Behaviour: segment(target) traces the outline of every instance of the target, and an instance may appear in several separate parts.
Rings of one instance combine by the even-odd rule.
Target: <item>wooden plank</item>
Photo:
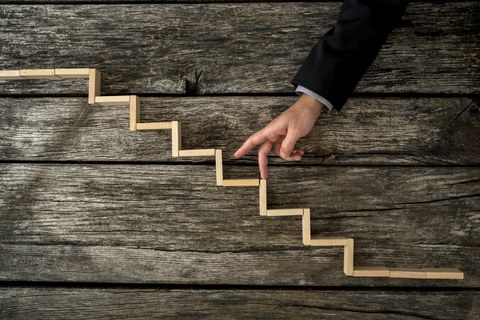
[[[343,246],[347,245],[347,237],[338,236],[336,237],[315,237],[311,239],[311,245],[314,246]]]
[[[311,243],[311,218],[310,209],[306,207],[303,211],[302,222],[302,236],[303,244],[307,246],[312,244]]]
[[[95,98],[101,94],[101,74],[99,70],[95,69],[89,69],[89,79],[88,100],[88,104],[93,105],[95,104]]]
[[[267,216],[298,216],[298,215],[302,216],[303,214],[304,209],[300,208],[292,208],[290,209],[267,209]]]
[[[426,272],[427,279],[464,279],[464,273],[460,270],[456,268],[425,268],[422,270]]]
[[[216,182],[217,186],[222,186],[223,182],[223,158],[222,151],[221,149],[217,149],[216,151],[215,149],[215,154],[216,174]]]
[[[215,149],[193,149],[191,150],[179,150],[179,156],[182,157],[208,157],[215,156]]]
[[[403,268],[390,268],[390,277],[393,278],[404,278],[427,279],[427,273],[424,269],[420,268],[410,268],[407,267]]]
[[[72,78],[76,79],[81,78],[88,79],[90,75],[90,69],[88,68],[55,68],[55,74],[57,77],[64,78]]]
[[[105,106],[117,106],[122,105],[122,106],[126,105],[129,106],[130,104],[130,96],[96,96],[94,101],[96,105]]]
[[[354,267],[353,276],[356,277],[390,277],[390,271],[388,268],[382,267],[362,267],[356,266]]]
[[[322,115],[310,134],[297,144],[307,152],[300,164],[317,164],[325,162],[330,164],[407,165],[480,165],[480,106],[470,99],[452,98],[432,99],[428,98],[364,98],[351,100],[347,108],[339,115]],[[85,98],[1,98],[0,103],[0,150],[0,160],[28,160],[116,161],[120,153],[124,161],[148,162],[191,161],[185,158],[170,158],[170,136],[164,133],[145,132],[140,135],[130,134],[124,130],[129,124],[128,113],[121,108],[86,109]],[[185,149],[211,148],[213,144],[224,150],[224,155],[231,155],[253,131],[260,129],[295,99],[288,97],[209,97],[187,98],[142,98],[142,122],[181,120],[190,138],[184,141]],[[252,152],[243,159],[224,158],[226,164],[257,163],[257,154]],[[276,157],[271,157],[268,162],[273,165],[288,163]],[[226,129],[219,130],[217,123],[224,123]]]
[[[196,289],[182,288],[82,288],[44,287],[39,285],[30,287],[0,287],[0,308],[11,320],[35,318],[46,319],[123,319],[127,317],[141,319],[152,318],[152,315],[168,319],[200,318],[205,319],[234,319],[240,316],[246,319],[316,319],[322,309],[322,316],[338,319],[365,319],[365,313],[369,318],[401,320],[407,317],[421,319],[466,319],[474,320],[479,311],[480,292],[475,290],[468,291],[456,290],[451,291],[433,290],[390,291],[386,290],[333,290],[265,289],[257,290],[223,289],[217,290],[200,288]]]
[[[354,239],[349,238],[351,239],[346,239],[346,243],[344,247],[344,273],[349,276],[353,276],[354,264]]]
[[[259,179],[224,179],[222,183],[222,186],[227,187],[248,187],[259,186]]]
[[[18,70],[0,70],[0,80],[21,80],[25,78],[20,77],[20,71]]]
[[[40,79],[57,80],[61,78],[55,75],[55,69],[20,69],[19,71],[20,77],[24,78],[25,79]]]
[[[259,192],[259,214],[262,216],[266,216],[267,214],[267,207],[268,209],[267,200],[267,180],[265,179],[260,179]]]
[[[137,129],[137,123],[140,122],[140,99],[138,96],[134,95],[130,97],[130,130],[132,131],[136,131]]]
[[[256,188],[217,188],[214,182],[213,165],[148,165],[114,164],[110,165],[80,164],[4,164],[0,168],[1,207],[0,212],[0,280],[47,281],[200,283],[339,286],[346,285],[422,286],[426,284],[407,279],[390,279],[350,278],[343,274],[342,250],[338,248],[305,247],[302,243],[302,225],[289,219],[264,219],[258,216],[258,192]],[[355,167],[313,167],[272,168],[269,180],[269,201],[272,206],[312,207],[312,233],[318,230],[326,237],[344,235],[354,238],[356,243],[356,264],[395,268],[404,267],[427,268],[458,268],[465,272],[465,280],[432,280],[431,286],[479,287],[478,261],[479,249],[477,245],[479,230],[474,222],[480,203],[479,168]],[[232,166],[228,170],[239,176],[245,169]]]
[[[147,94],[292,93],[290,81],[317,40],[334,25],[342,3],[318,2],[299,5],[295,3],[215,4],[168,4],[153,6],[149,4],[67,5],[60,7],[53,5],[2,6],[2,23],[0,69],[48,65],[94,66],[102,69],[108,80],[103,86],[108,94],[125,93]],[[411,3],[400,26],[392,33],[377,59],[357,87],[357,92],[408,93],[479,93],[480,84],[478,66],[480,44],[475,13],[479,4],[473,0],[443,3]],[[16,81],[0,87],[0,93],[65,93],[65,84],[37,84],[33,88]],[[56,34],[58,26],[50,22],[62,20],[62,37],[52,41],[52,35]],[[33,47],[42,47],[34,54],[25,54],[18,60],[18,52]],[[70,93],[83,94],[85,90],[75,85]],[[125,43],[129,48],[128,55],[136,58],[125,61]],[[155,33],[158,37],[145,38],[145,32]],[[70,47],[75,40],[75,50],[65,50]]]
[[[136,125],[136,129],[139,130],[167,130],[172,129],[172,122],[151,122],[147,123],[137,123]]]
[[[172,132],[171,141],[172,153],[172,157],[179,157],[179,151],[182,147],[181,123],[178,121],[172,121]]]

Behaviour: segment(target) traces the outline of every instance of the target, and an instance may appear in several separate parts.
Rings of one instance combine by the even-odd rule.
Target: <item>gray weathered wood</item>
[[[148,5],[144,4],[116,5],[67,5],[63,6],[5,5],[0,8],[0,20],[2,51],[0,58],[0,69],[54,67],[96,67],[104,72],[103,92],[111,94],[130,93],[268,93],[293,92],[290,82],[312,46],[335,22],[341,3],[262,3],[256,4]],[[403,25],[394,31],[374,64],[357,88],[359,92],[479,93],[479,60],[480,44],[477,27],[478,2],[412,3],[405,16]],[[2,83],[0,93],[84,93],[83,88],[72,89],[68,82],[28,82]]]
[[[454,319],[473,320],[478,319],[480,294],[476,291],[384,291],[314,290],[222,290],[168,289],[149,289],[127,288],[102,289],[30,287],[13,288],[0,288],[0,317],[7,319],[86,319],[216,319],[326,319],[441,319],[450,320]]]
[[[55,281],[238,284],[333,285],[401,285],[424,286],[424,281],[395,279],[355,279],[344,277],[342,270],[342,251],[336,248],[307,248],[302,245],[301,220],[294,218],[267,218],[258,216],[258,188],[216,188],[214,166],[98,165],[3,164],[0,173],[1,204],[0,209],[0,280]],[[268,200],[270,208],[312,207],[312,233],[316,235],[353,237],[356,241],[356,265],[385,265],[391,267],[460,267],[466,274],[465,281],[431,281],[427,285],[478,287],[479,230],[476,223],[480,212],[480,172],[478,168],[340,167],[306,167],[285,169],[273,168],[269,185]],[[226,178],[248,176],[248,168],[226,168]]]
[[[299,143],[307,152],[303,162],[294,164],[317,164],[323,162],[334,164],[437,164],[480,165],[480,110],[478,105],[470,99],[454,98],[363,98],[350,100],[340,115],[322,115],[310,135]],[[132,132],[128,130],[129,112],[127,107],[87,107],[85,98],[1,98],[0,103],[0,159],[8,161],[17,160],[28,160],[123,161],[147,162],[162,161],[213,161],[213,158],[171,158],[171,132],[167,130],[152,132]],[[258,160],[254,151],[243,160],[234,160],[232,155],[248,136],[265,125],[296,99],[291,97],[204,97],[200,98],[141,98],[142,121],[164,121],[179,120],[183,124],[183,148],[223,148],[226,163],[254,163]],[[273,156],[270,163],[286,163]]]

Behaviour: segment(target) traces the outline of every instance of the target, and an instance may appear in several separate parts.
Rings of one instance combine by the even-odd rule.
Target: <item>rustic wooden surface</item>
[[[349,291],[345,292],[331,291],[320,292],[301,290],[199,290],[184,289],[168,290],[159,288],[139,290],[130,288],[100,289],[84,288],[65,288],[53,289],[46,287],[0,289],[0,316],[7,318],[90,319],[103,319],[113,317],[117,319],[199,319],[237,319],[236,315],[242,315],[241,319],[298,319],[299,314],[312,319],[419,319],[475,319],[480,315],[476,312],[467,311],[479,304],[480,296],[478,291],[463,292],[459,291],[436,291],[420,292],[398,291]],[[399,303],[408,300],[409,304]]]
[[[87,107],[87,84],[85,80],[0,82],[0,319],[79,319],[183,318],[240,319],[479,319],[479,292],[480,142],[478,1],[414,2],[359,85],[358,90],[339,115],[323,115],[309,136],[300,142],[308,154],[302,162],[286,163],[272,157],[267,199],[271,208],[311,207],[313,235],[354,237],[356,265],[403,267],[457,267],[465,271],[465,280],[437,280],[350,278],[342,273],[342,249],[303,247],[300,219],[294,217],[270,218],[258,216],[258,188],[225,188],[215,186],[214,158],[180,159],[170,158],[170,132],[129,132],[126,107]],[[102,93],[142,95],[142,121],[181,120],[184,148],[223,148],[226,178],[258,177],[255,154],[236,161],[231,155],[247,136],[263,126],[295,100],[289,82],[313,44],[334,23],[341,2],[291,3],[254,1],[200,4],[202,0],[136,2],[119,0],[45,1],[0,0],[0,69],[54,67],[97,67],[103,72]]]
[[[341,3],[258,3],[254,4],[159,5],[134,4],[130,5],[66,5],[62,6],[14,5],[0,6],[0,41],[3,45],[0,57],[0,69],[40,67],[96,67],[104,72],[102,90],[107,93],[176,94],[279,93],[292,92],[291,80],[313,45],[334,23]],[[380,54],[357,88],[357,92],[408,93],[412,92],[435,93],[479,93],[479,60],[480,44],[478,30],[477,2],[452,2],[448,3],[412,3],[401,26],[394,31]],[[61,94],[66,93],[85,94],[85,90],[65,82],[54,84],[46,82],[33,85],[29,82],[10,82],[0,87],[0,93],[16,94],[35,93]]]

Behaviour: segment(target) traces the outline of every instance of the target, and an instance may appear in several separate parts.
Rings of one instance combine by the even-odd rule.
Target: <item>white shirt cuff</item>
[[[296,93],[298,94],[300,93],[304,93],[312,97],[321,103],[328,109],[328,113],[336,113],[337,111],[329,101],[320,95],[300,85],[298,85],[296,89]]]

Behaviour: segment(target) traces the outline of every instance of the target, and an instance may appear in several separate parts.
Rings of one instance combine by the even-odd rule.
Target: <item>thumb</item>
[[[280,155],[283,159],[288,160],[290,160],[290,157],[294,149],[295,145],[299,138],[295,132],[291,130],[287,133],[287,134],[283,141],[281,145],[280,151]]]

